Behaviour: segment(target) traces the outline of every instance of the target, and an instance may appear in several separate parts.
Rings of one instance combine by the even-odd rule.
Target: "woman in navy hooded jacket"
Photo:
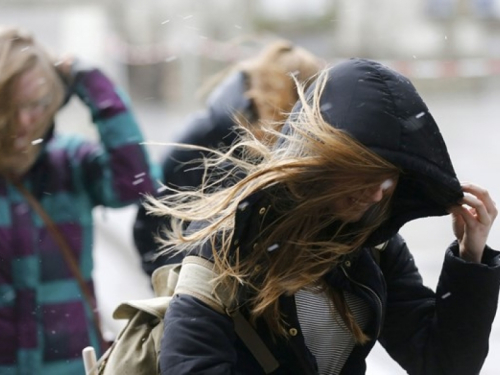
[[[238,309],[251,323],[278,363],[271,374],[365,374],[365,359],[377,340],[409,374],[432,375],[457,375],[478,374],[487,355],[489,335],[497,307],[500,278],[500,254],[486,246],[488,234],[497,214],[495,204],[486,190],[474,184],[460,184],[453,169],[445,144],[433,118],[409,79],[370,60],[353,59],[326,70],[295,106],[274,148],[251,140],[246,145],[260,152],[260,164],[243,163],[237,159],[231,160],[246,171],[245,177],[233,186],[208,194],[186,193],[171,197],[162,204],[153,201],[151,210],[179,219],[173,226],[178,229],[184,219],[193,222],[189,232],[170,239],[176,248],[213,261],[217,275],[213,282],[224,287],[231,298],[226,311]],[[176,293],[166,314],[160,364],[161,374],[264,374],[262,368],[235,332],[232,317],[215,311],[194,296]],[[446,251],[441,275],[435,292],[425,286],[407,246],[398,231],[406,222],[422,217],[444,215],[452,213],[455,240]]]

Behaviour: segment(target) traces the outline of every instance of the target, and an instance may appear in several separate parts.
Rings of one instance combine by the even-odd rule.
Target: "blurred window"
[[[283,20],[306,18],[310,17],[311,18],[319,17],[323,14],[324,10],[331,6],[331,0],[309,0],[306,2],[302,1],[278,0],[269,1],[265,0],[261,0],[259,3],[260,12],[268,17]]]
[[[498,11],[500,4],[500,0],[471,0],[471,11],[474,16],[481,18],[498,18],[499,14]]]
[[[433,18],[443,19],[447,19],[453,16],[457,4],[457,0],[427,0],[427,11],[429,15]]]

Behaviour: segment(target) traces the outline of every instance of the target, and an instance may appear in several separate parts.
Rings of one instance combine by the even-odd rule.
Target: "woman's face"
[[[11,121],[13,121],[15,126],[9,142],[12,142],[9,155],[3,156],[2,169],[17,174],[22,173],[31,166],[36,159],[39,151],[41,139],[46,133],[52,122],[52,115],[54,114],[49,113],[52,109],[55,96],[52,81],[46,71],[40,64],[37,64],[21,74],[14,80],[10,90],[12,110],[13,115]]]
[[[354,192],[346,197],[337,199],[333,204],[333,212],[342,220],[348,222],[358,222],[369,209],[380,202],[385,196],[389,196],[394,192],[397,183],[396,179],[389,178],[384,181],[378,186],[359,191]]]

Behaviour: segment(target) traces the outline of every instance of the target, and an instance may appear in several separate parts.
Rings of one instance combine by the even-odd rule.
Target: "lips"
[[[19,136],[15,138],[14,143],[14,148],[19,151],[24,149],[28,147],[30,144],[29,138],[26,136]]]

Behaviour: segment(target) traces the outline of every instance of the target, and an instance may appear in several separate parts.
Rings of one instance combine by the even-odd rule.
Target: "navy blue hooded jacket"
[[[481,264],[467,263],[458,256],[458,245],[454,241],[446,251],[441,275],[435,292],[425,286],[404,239],[397,233],[401,226],[411,220],[428,216],[445,215],[447,207],[457,202],[463,195],[438,128],[423,101],[407,78],[375,62],[355,58],[331,68],[321,103],[322,114],[327,122],[346,131],[369,148],[402,169],[393,199],[392,215],[371,237],[363,247],[346,257],[340,265],[333,268],[325,277],[327,284],[333,288],[350,292],[362,298],[369,307],[371,319],[365,333],[371,338],[367,344],[355,346],[341,371],[341,375],[360,375],[366,372],[365,358],[378,339],[388,352],[410,375],[478,375],[488,351],[488,339],[497,308],[500,279],[500,258],[498,252],[486,247]],[[180,294],[175,296],[166,314],[160,364],[162,374],[248,375],[263,374],[262,369],[235,333],[231,318],[216,312],[194,297]],[[281,296],[280,308],[291,336],[272,339],[265,323],[257,319],[256,330],[281,365],[273,374],[317,374],[317,363],[304,342],[293,296]],[[241,254],[249,253],[263,228],[272,225],[275,197],[268,191],[261,191],[245,199],[236,214],[232,248],[239,247]],[[373,258],[371,246],[388,241],[379,262]],[[208,259],[212,257],[210,245],[199,249],[199,255]],[[242,303],[241,313],[249,315]]]

